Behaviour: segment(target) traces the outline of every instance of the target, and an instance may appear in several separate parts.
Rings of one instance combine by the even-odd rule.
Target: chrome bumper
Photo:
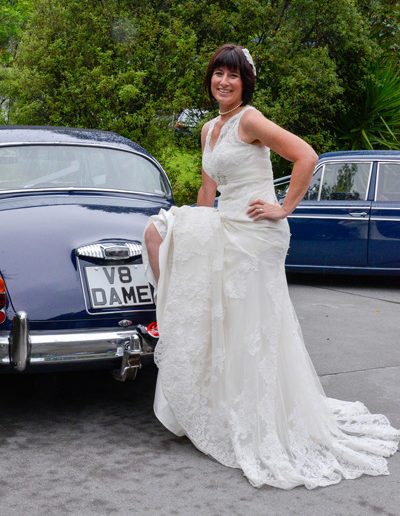
[[[155,344],[145,337],[141,327],[134,327],[122,331],[110,330],[98,331],[84,330],[75,332],[63,331],[50,333],[29,331],[29,322],[25,312],[18,312],[13,319],[13,326],[10,334],[0,335],[0,366],[11,366],[18,371],[23,371],[29,366],[48,364],[57,365],[107,361],[122,358],[121,369],[114,375],[117,379],[122,380],[133,378],[140,367],[142,357],[153,354]]]

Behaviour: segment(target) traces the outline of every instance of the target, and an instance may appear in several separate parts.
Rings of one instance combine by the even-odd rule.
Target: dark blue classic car
[[[8,127],[0,128],[0,371],[40,370],[40,366],[64,368],[76,365],[87,367],[95,364],[116,369],[116,378],[134,377],[142,361],[152,356],[157,337],[153,292],[145,278],[141,256],[141,239],[148,216],[172,205],[172,196],[169,182],[159,163],[140,146],[114,133],[76,129],[36,127]]]
[[[292,235],[290,248],[286,262],[287,271],[310,272],[335,272],[400,275],[400,151],[348,151],[325,153],[320,156],[309,188],[303,200],[289,218],[289,222]],[[279,197],[284,197],[289,178],[287,177],[274,181]]]

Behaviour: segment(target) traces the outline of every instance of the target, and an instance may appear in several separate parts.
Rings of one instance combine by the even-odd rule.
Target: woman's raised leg
[[[159,264],[159,248],[162,242],[162,238],[159,233],[154,224],[150,224],[146,230],[144,236],[148,255],[149,263],[156,281],[158,281],[160,273]]]

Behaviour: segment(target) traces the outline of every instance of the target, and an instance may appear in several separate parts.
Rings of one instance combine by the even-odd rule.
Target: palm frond
[[[364,95],[359,101],[361,106],[355,116],[347,117],[341,128],[341,140],[350,148],[359,148],[378,149],[387,148],[398,149],[400,144],[400,68],[398,62],[385,60],[374,66],[366,80]]]

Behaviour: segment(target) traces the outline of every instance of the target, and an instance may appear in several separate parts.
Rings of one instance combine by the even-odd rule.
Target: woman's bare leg
[[[145,241],[148,253],[149,263],[153,272],[155,278],[158,283],[160,273],[159,266],[159,248],[162,242],[162,238],[159,233],[154,224],[150,224],[145,233]]]

